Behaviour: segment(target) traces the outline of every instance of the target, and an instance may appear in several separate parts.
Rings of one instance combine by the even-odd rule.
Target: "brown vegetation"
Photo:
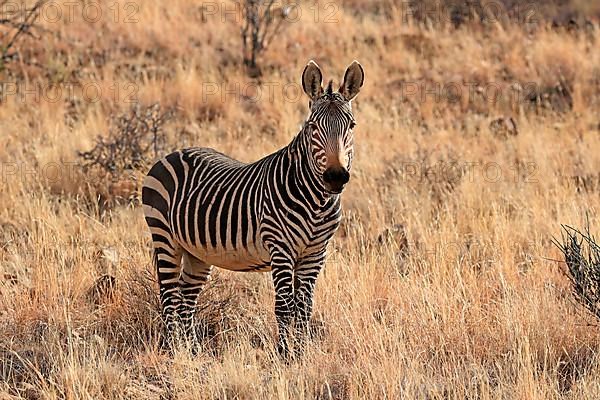
[[[495,399],[597,399],[600,395],[600,332],[589,315],[575,304],[559,250],[551,243],[563,223],[582,227],[587,212],[591,228],[600,226],[597,175],[600,168],[599,121],[600,83],[600,42],[597,11],[590,2],[572,0],[544,9],[534,22],[508,18],[497,23],[470,18],[456,25],[408,17],[391,1],[300,2],[301,16],[287,25],[261,54],[261,79],[249,77],[244,67],[240,31],[243,21],[233,2],[217,2],[215,12],[200,1],[156,1],[103,3],[101,18],[84,18],[79,1],[70,20],[64,3],[60,20],[40,19],[44,40],[24,35],[19,42],[16,55],[0,72],[0,278],[0,393],[3,398],[79,399],[164,398],[252,399],[257,398],[332,399],[362,398]],[[165,141],[158,153],[192,145],[211,147],[245,161],[252,161],[288,143],[307,114],[307,103],[297,83],[307,60],[315,58],[328,78],[339,82],[344,67],[354,58],[363,63],[367,83],[354,105],[357,127],[352,179],[343,197],[345,221],[333,244],[316,292],[315,336],[303,360],[284,365],[275,355],[272,285],[269,274],[236,274],[219,270],[200,300],[202,351],[196,357],[183,350],[172,356],[160,351],[161,329],[149,236],[137,203],[99,200],[126,198],[137,188],[134,171],[154,161],[154,148],[121,164],[105,177],[86,168],[79,154],[111,142],[119,130],[118,116],[132,116],[132,100],[143,109],[156,103],[173,115],[162,127]],[[573,26],[553,19],[568,11],[584,22]]]

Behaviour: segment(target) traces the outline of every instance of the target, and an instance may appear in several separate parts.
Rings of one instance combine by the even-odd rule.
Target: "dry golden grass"
[[[135,23],[125,23],[125,2],[117,2],[121,12],[117,22],[107,4],[100,22],[91,23],[75,13],[73,22],[43,22],[49,32],[40,43],[30,39],[21,45],[24,60],[35,58],[36,66],[18,62],[2,72],[3,82],[18,82],[19,88],[76,83],[75,98],[64,93],[58,102],[7,94],[0,107],[0,398],[72,399],[259,399],[384,399],[597,399],[600,395],[600,337],[597,325],[574,304],[552,237],[560,233],[560,223],[582,226],[588,214],[591,227],[599,227],[600,116],[600,38],[597,31],[580,33],[540,26],[533,31],[517,24],[426,28],[403,20],[400,9],[387,6],[387,15],[375,12],[377,2],[365,2],[363,15],[360,2],[335,3],[335,24],[325,21],[329,5],[321,2],[317,19],[312,5],[302,4],[302,19],[289,24],[264,55],[261,82],[275,84],[271,97],[263,85],[258,101],[248,101],[258,87],[242,68],[237,18],[202,14],[200,3],[189,0],[140,2]],[[93,200],[107,189],[99,178],[82,172],[76,152],[91,149],[98,134],[107,134],[111,116],[129,110],[128,95],[134,87],[138,102],[176,108],[176,117],[167,124],[169,150],[193,145],[213,147],[245,161],[252,161],[288,143],[308,113],[304,96],[290,102],[281,91],[284,84],[297,83],[306,61],[315,58],[329,78],[339,81],[344,67],[357,58],[366,70],[366,85],[355,103],[356,153],[352,180],[343,197],[346,219],[334,242],[316,293],[316,335],[303,359],[286,365],[276,357],[271,275],[218,272],[199,300],[208,333],[198,357],[181,350],[172,357],[159,349],[161,327],[154,274],[150,265],[150,240],[139,206],[122,205],[107,209]],[[489,127],[491,120],[512,115],[518,127],[518,135],[495,135]],[[458,102],[421,92],[436,86],[462,88]],[[378,242],[378,235],[395,224],[403,224],[409,248],[393,237]],[[90,102],[76,89],[87,82],[100,86],[100,102]],[[103,275],[115,276],[115,287],[100,293],[93,288]],[[490,102],[482,96],[492,84],[504,97]],[[527,99],[533,90],[551,100],[537,106]],[[571,103],[555,90],[559,81],[568,87]],[[207,95],[208,85],[217,85],[217,95]],[[237,93],[221,98],[226,88]]]

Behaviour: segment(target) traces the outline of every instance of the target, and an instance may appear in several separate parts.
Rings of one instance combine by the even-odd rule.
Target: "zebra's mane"
[[[325,93],[327,95],[332,95],[333,93],[333,80],[330,80],[327,86]]]

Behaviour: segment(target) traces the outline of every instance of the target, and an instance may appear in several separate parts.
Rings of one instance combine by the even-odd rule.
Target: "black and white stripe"
[[[352,153],[352,141],[354,122],[350,102],[362,85],[363,70],[356,61],[349,67],[339,92],[333,92],[331,85],[323,92],[320,71],[313,61],[307,66],[303,75],[303,85],[311,100],[311,113],[303,128],[286,147],[253,163],[245,164],[209,148],[189,148],[169,154],[154,165],[143,182],[142,199],[146,221],[151,231],[164,319],[170,336],[181,333],[193,340],[193,322],[197,297],[210,275],[213,265],[235,271],[272,271],[275,290],[275,312],[279,330],[279,350],[287,354],[287,334],[292,322],[300,332],[305,331],[311,315],[315,282],[325,260],[327,244],[337,229],[341,216],[340,193],[348,179]]]

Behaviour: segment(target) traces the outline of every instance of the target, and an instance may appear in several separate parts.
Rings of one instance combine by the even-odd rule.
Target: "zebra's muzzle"
[[[345,168],[341,167],[331,167],[326,169],[323,175],[323,179],[327,190],[335,194],[341,193],[345,185],[350,179],[350,174]]]

